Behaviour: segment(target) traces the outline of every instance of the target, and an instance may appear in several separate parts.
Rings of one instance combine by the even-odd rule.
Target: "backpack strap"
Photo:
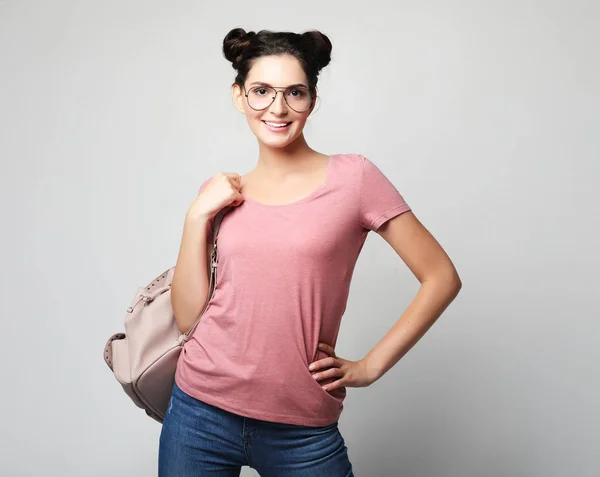
[[[217,244],[218,238],[218,234],[222,220],[228,211],[229,207],[220,210],[215,216],[213,220],[213,248],[210,257],[206,257],[210,260],[210,274],[208,294],[206,302],[202,311],[190,329],[180,337],[180,343],[184,344],[191,337],[199,323],[201,318],[208,308],[214,292],[216,285],[218,258],[218,249]]]

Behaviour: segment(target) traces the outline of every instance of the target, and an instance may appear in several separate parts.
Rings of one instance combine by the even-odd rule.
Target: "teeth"
[[[265,121],[266,124],[272,127],[283,127],[287,126],[288,123],[272,123]]]

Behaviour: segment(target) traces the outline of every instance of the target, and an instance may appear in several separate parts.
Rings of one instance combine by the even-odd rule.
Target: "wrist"
[[[185,221],[186,224],[195,224],[206,225],[212,218],[211,214],[205,211],[192,207],[186,212]]]
[[[381,367],[377,365],[375,361],[371,356],[368,355],[362,359],[363,364],[367,372],[368,377],[371,384],[377,381],[384,373],[381,368]]]
[[[184,224],[184,230],[192,230],[204,231],[207,229],[207,225],[210,219],[210,215],[189,210],[185,217]]]

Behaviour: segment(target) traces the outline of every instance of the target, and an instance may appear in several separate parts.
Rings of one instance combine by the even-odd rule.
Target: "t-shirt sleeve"
[[[206,233],[207,239],[207,243],[212,243],[213,241],[213,219],[211,219],[207,222]],[[198,195],[203,191],[211,180],[213,178],[207,178],[201,185],[199,190]]]
[[[411,210],[401,194],[388,178],[384,175],[378,167],[366,157],[362,156],[362,164],[360,194],[361,194],[360,207],[360,217],[361,225],[366,229],[375,231],[388,220],[407,211]]]

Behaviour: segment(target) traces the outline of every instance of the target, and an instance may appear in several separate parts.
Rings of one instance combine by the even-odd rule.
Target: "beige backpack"
[[[176,367],[181,350],[194,332],[202,316],[207,310],[215,288],[218,257],[217,250],[217,237],[219,227],[225,212],[221,210],[215,217],[213,223],[213,250],[210,257],[210,276],[208,297],[204,309],[189,331],[183,334],[178,330],[171,304],[171,285],[175,267],[170,268],[145,287],[139,289],[127,311],[125,319],[125,333],[116,333],[109,338],[104,350],[104,359],[127,394],[137,406],[145,410],[146,414],[159,422],[163,422],[174,382]]]

